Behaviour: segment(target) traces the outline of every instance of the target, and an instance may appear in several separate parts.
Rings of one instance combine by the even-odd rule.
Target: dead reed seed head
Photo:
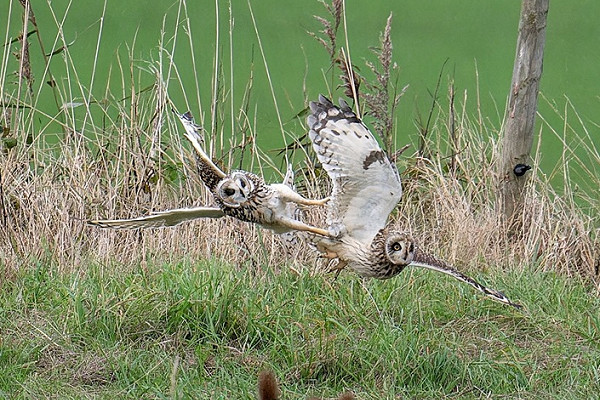
[[[337,46],[337,32],[343,16],[343,0],[332,0],[330,5],[326,1],[322,0],[320,2],[324,5],[331,19],[331,21],[326,18],[316,15],[313,16],[324,28],[318,32],[324,34],[327,40],[313,32],[308,32],[308,34],[319,42],[325,48],[329,55],[332,61],[335,57]]]

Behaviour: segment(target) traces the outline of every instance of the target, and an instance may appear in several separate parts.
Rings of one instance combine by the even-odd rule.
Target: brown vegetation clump
[[[270,371],[262,371],[259,376],[258,385],[258,396],[259,400],[275,400],[279,399],[280,393],[279,387],[275,375]]]
[[[277,380],[273,372],[268,370],[264,370],[259,374],[258,383],[258,400],[276,400],[280,399],[281,392],[278,385]],[[336,399],[341,400],[352,400],[356,399],[353,393],[349,392],[345,392]],[[310,397],[309,400],[319,400],[319,398],[314,397]]]

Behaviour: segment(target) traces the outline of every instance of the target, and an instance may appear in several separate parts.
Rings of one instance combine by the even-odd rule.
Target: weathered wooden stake
[[[506,218],[511,219],[518,215],[518,211],[522,208],[523,192],[527,179],[527,168],[531,163],[531,153],[539,87],[542,70],[547,16],[549,5],[549,0],[522,0],[517,46],[507,112],[505,118],[502,142],[501,166],[501,189],[500,208]]]

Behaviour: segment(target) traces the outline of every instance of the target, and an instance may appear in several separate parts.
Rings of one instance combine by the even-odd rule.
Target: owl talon
[[[344,232],[343,227],[338,224],[334,224],[336,225],[331,225],[328,230],[328,236],[335,239],[339,239],[342,235]]]
[[[327,266],[327,272],[330,273],[336,272],[336,276],[347,266],[347,262],[337,259],[337,263],[333,264],[336,260],[331,258]]]

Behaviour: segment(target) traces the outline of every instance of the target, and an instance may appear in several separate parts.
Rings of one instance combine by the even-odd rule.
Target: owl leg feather
[[[277,219],[277,223],[282,226],[291,230],[309,232],[325,237],[331,237],[331,234],[327,230],[315,227],[294,219],[286,217],[281,217]]]
[[[324,205],[330,200],[329,196],[323,199],[308,199],[302,196],[293,190],[289,187],[283,184],[272,184],[271,187],[278,192],[279,197],[282,201],[287,202],[292,202],[297,204],[306,205]]]
[[[305,205],[318,206],[322,206],[326,204],[330,201],[330,197],[326,197],[322,199],[308,199],[301,196],[300,195],[301,199],[300,201],[294,201],[298,204]]]

